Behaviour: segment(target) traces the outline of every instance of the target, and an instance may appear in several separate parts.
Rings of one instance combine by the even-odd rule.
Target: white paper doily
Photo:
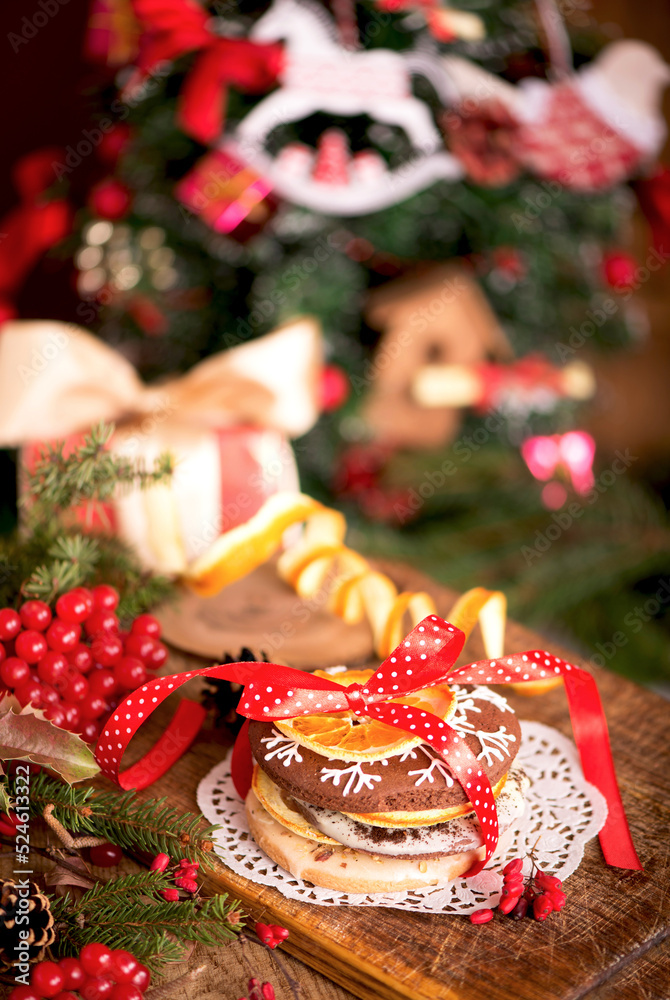
[[[522,743],[514,765],[523,768],[532,782],[526,797],[526,811],[519,823],[519,830],[505,853],[488,868],[472,879],[455,881],[446,886],[394,893],[364,894],[341,893],[312,886],[295,877],[272,861],[254,842],[249,832],[243,803],[234,789],[230,775],[230,755],[207,774],[198,786],[197,803],[207,820],[222,827],[214,837],[216,853],[230,869],[255,883],[272,886],[288,898],[322,905],[381,906],[418,911],[466,915],[486,904],[497,905],[502,885],[500,870],[511,857],[524,856],[540,838],[536,851],[540,865],[564,880],[578,868],[582,858],[585,844],[599,832],[606,820],[607,806],[601,793],[584,779],[577,751],[573,743],[553,728],[537,722],[521,721]],[[530,874],[530,863],[526,860],[524,872]]]

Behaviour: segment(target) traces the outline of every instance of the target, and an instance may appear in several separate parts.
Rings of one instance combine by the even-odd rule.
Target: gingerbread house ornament
[[[443,446],[453,439],[460,424],[461,409],[451,406],[425,408],[418,402],[412,390],[416,373],[427,365],[446,364],[473,365],[488,360],[510,360],[513,353],[506,336],[479,285],[465,268],[456,264],[437,266],[419,275],[395,280],[370,294],[365,317],[372,327],[383,331],[369,373],[370,385],[363,413],[376,441],[395,448],[428,449]]]

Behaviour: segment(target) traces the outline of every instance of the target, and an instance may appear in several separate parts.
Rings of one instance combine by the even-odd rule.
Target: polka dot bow
[[[590,674],[544,651],[535,650],[454,667],[466,639],[462,631],[432,614],[415,627],[364,685],[354,684],[344,687],[334,681],[272,663],[233,663],[158,679],[134,691],[108,720],[95,752],[102,771],[124,787],[145,787],[168,769],[192,742],[202,722],[205,710],[194,702],[183,701],[173,720],[149,754],[120,776],[120,760],[131,738],[147,716],[180,685],[194,676],[214,677],[245,685],[237,711],[248,718],[233,749],[232,772],[236,789],[244,798],[251,784],[252,765],[247,729],[249,720],[285,719],[321,712],[351,711],[380,721],[423,739],[446,763],[455,779],[460,783],[480,822],[486,855],[467,872],[468,877],[483,869],[499,842],[496,804],[488,777],[461,735],[439,716],[399,702],[400,697],[437,684],[503,684],[536,681],[559,675],[563,676],[575,736],[586,778],[596,785],[608,801],[609,817],[599,836],[607,862],[622,868],[641,868],[633,846],[615,776],[605,718],[594,679]]]

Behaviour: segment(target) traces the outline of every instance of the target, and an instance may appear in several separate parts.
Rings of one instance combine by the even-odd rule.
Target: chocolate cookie
[[[321,756],[281,734],[270,722],[251,722],[249,733],[254,759],[272,781],[291,796],[324,809],[357,814],[387,813],[397,811],[418,812],[464,807],[468,800],[460,784],[453,779],[444,761],[423,744],[394,757],[379,761],[350,763]],[[494,788],[508,772],[518,751],[521,735],[518,720],[504,698],[487,687],[453,687],[457,702],[456,711],[448,723],[460,733],[476,756]]]

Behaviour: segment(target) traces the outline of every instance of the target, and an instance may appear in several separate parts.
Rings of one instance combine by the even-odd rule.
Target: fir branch
[[[168,805],[166,799],[139,801],[134,791],[105,793],[89,787],[69,786],[50,777],[42,772],[31,780],[31,815],[41,815],[47,804],[54,805],[53,815],[71,833],[98,836],[128,851],[143,851],[153,856],[159,853],[167,853],[174,861],[186,856],[209,868],[213,866],[213,852],[212,837],[218,826],[204,825],[202,818],[197,814],[181,812]]]
[[[107,881],[96,882],[76,903],[69,894],[55,900],[50,907],[55,920],[66,920],[73,908],[82,912],[104,905],[117,904],[121,900],[126,900],[132,894],[151,896],[158,892],[171,886],[172,882],[167,874],[147,870],[111,878]]]
[[[127,949],[155,970],[167,963],[183,958],[186,944],[199,943],[209,946],[219,946],[235,938],[242,919],[238,903],[222,893],[206,900],[194,898],[175,903],[156,899],[156,895],[171,885],[171,877],[158,872],[140,872],[97,884],[77,901],[68,896],[54,902],[52,912],[59,927],[58,949],[61,954],[75,954],[89,941],[102,941],[110,947]]]
[[[173,462],[168,454],[161,455],[149,471],[140,463],[106,450],[113,430],[113,425],[98,424],[80,445],[66,456],[64,442],[44,446],[33,470],[25,473],[25,491],[20,501],[24,514],[22,530],[0,539],[0,605],[13,606],[19,597],[39,598],[51,603],[62,593],[77,586],[106,582],[116,587],[120,594],[119,617],[127,620],[165,601],[173,591],[173,584],[165,577],[152,575],[142,569],[134,552],[110,532],[82,533],[81,514],[83,510],[89,522],[95,513],[105,523],[105,503],[121,491],[147,487],[164,482],[171,475]]]
[[[43,446],[33,470],[27,473],[26,490],[21,502],[29,508],[31,516],[39,520],[56,511],[62,512],[84,503],[101,504],[109,500],[121,489],[143,488],[165,482],[173,472],[173,460],[168,453],[159,455],[152,470],[146,470],[141,463],[107,450],[107,445],[114,430],[113,425],[102,423],[94,426],[81,445],[65,456],[64,442]]]
[[[70,536],[64,535],[56,539],[47,552],[53,562],[38,566],[21,586],[21,594],[27,597],[41,599],[51,604],[59,594],[83,584],[91,578],[95,571],[100,558],[100,547],[94,538],[78,534]]]

